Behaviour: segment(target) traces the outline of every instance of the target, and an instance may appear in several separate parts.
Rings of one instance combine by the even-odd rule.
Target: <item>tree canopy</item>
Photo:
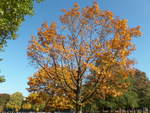
[[[32,63],[37,64],[40,68],[38,72],[34,76],[29,79],[29,91],[36,92],[47,91],[47,93],[53,93],[58,96],[67,98],[72,104],[74,109],[76,109],[76,113],[80,113],[82,111],[82,107],[91,100],[94,95],[98,95],[99,98],[105,98],[106,95],[110,95],[115,97],[121,95],[126,89],[130,85],[124,81],[134,72],[133,65],[135,62],[127,57],[135,50],[135,45],[132,43],[133,37],[137,37],[141,36],[140,27],[130,28],[127,23],[127,20],[116,17],[114,15],[111,11],[104,11],[100,9],[98,3],[95,2],[92,6],[89,6],[82,9],[80,7],[76,2],[74,5],[74,7],[69,10],[63,9],[64,15],[60,16],[61,25],[58,27],[55,21],[50,26],[46,23],[43,24],[41,28],[38,29],[37,37],[33,36],[29,44],[28,51],[28,55],[32,62]]]
[[[1,0],[0,3],[0,51],[4,49],[2,48],[7,44],[7,40],[12,39],[16,39],[17,35],[16,33],[19,28],[19,27],[25,19],[25,16],[29,15],[33,15],[34,13],[34,3],[37,2],[39,3],[40,2],[44,0]],[[0,76],[0,83],[5,81],[5,78],[2,76]],[[1,57],[0,60],[1,62]]]
[[[22,102],[24,98],[22,94],[23,93],[17,92],[11,95],[9,100],[6,105],[6,109],[10,110],[11,111],[18,112],[21,108]]]
[[[32,15],[34,11],[34,3],[36,2],[40,2],[43,0],[1,0],[0,3],[0,48],[1,50],[6,43],[8,39],[15,39],[17,35],[16,34],[17,31],[22,22],[25,20],[25,16],[28,15]]]

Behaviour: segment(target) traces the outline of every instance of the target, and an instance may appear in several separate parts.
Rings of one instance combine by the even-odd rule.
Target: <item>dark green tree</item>
[[[142,113],[143,111],[144,113],[143,108],[147,107],[148,109],[150,106],[150,102],[147,100],[150,100],[150,82],[147,76],[145,75],[147,74],[139,70],[136,70],[136,72],[134,76],[133,75],[134,85],[134,89],[133,90],[137,93],[138,97],[138,102],[140,109],[141,107]]]
[[[135,80],[137,76],[136,75],[133,75],[129,76],[125,81],[121,81],[119,82],[124,82],[125,84],[125,82],[130,84],[128,88],[126,90],[122,96],[119,96],[115,97],[108,95],[109,96],[105,96],[105,98],[99,99],[95,97],[93,100],[94,100],[92,104],[87,104],[85,107],[85,109],[89,109],[87,110],[91,112],[90,113],[92,112],[90,111],[94,111],[94,112],[98,110],[99,111],[103,112],[103,108],[104,109],[110,112],[113,112],[113,110],[120,110],[121,113],[123,108],[124,109],[128,110],[126,111],[128,112],[132,110],[136,110],[134,109],[139,107],[138,103],[139,101],[139,100],[137,92],[135,90],[135,86],[136,88],[135,84],[136,80]],[[135,74],[137,74],[136,72]]]

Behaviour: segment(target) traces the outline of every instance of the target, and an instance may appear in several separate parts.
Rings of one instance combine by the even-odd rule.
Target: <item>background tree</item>
[[[22,103],[21,110],[23,112],[27,112],[32,111],[32,104],[28,103],[30,102],[23,101]]]
[[[135,76],[133,76],[134,83],[134,87],[133,91],[135,91],[138,96],[138,103],[139,107],[142,109],[142,113],[143,111],[144,113],[143,108],[147,108],[145,107],[149,108],[150,106],[149,105],[150,95],[149,97],[150,91],[150,82],[147,76],[145,75],[147,74],[139,70],[136,70]]]
[[[121,110],[122,113],[122,110],[126,110],[127,113],[129,110],[133,110],[132,111],[139,107],[138,102],[138,95],[136,94],[137,93],[129,89],[124,95],[116,98],[114,98],[114,102],[116,103],[116,108]]]
[[[24,97],[22,94],[23,93],[17,92],[13,94],[10,96],[10,99],[6,105],[6,109],[9,111],[11,111],[18,112],[21,108],[21,107]]]
[[[5,110],[7,102],[9,101],[10,97],[10,95],[8,94],[0,94],[0,112],[3,112]]]
[[[5,80],[4,76],[0,76],[0,83],[5,82]]]
[[[93,110],[96,108],[97,111],[103,108],[110,109],[110,110],[115,109],[119,109],[121,110],[120,112],[122,113],[122,109],[123,110],[126,110],[126,112],[130,112],[130,111],[134,112],[138,112],[138,111],[140,108],[143,113],[144,111],[143,107],[144,108],[148,108],[149,111],[150,103],[149,104],[150,96],[150,82],[145,73],[137,69],[136,70],[134,74],[134,75],[128,77],[128,81],[130,84],[127,91],[121,96],[117,97],[107,96],[104,101],[104,99],[98,99],[98,97],[95,97],[95,101],[92,102],[94,103],[88,104],[85,106],[85,110],[88,107]],[[91,107],[94,106],[94,108]],[[90,111],[89,108],[88,110]]]
[[[25,19],[25,16],[28,15],[32,15],[34,11],[34,8],[33,7],[35,2],[40,2],[44,0],[22,0],[24,1],[16,0],[1,0],[0,3],[0,49],[2,49],[4,45],[5,45],[8,39],[15,39],[16,37],[16,32],[21,24]]]
[[[136,92],[134,90],[135,85],[134,87],[134,82],[135,80],[133,78],[134,75],[130,76],[129,76],[127,80],[129,83],[130,84],[127,90],[123,95],[119,97],[113,98],[114,101],[112,102],[115,102],[116,106],[116,108],[121,110],[121,112],[123,108],[125,110],[126,108],[127,112],[129,110],[133,110],[138,107],[139,107],[138,102],[138,96]]]
[[[26,98],[26,102],[31,104],[32,106],[31,110],[32,108],[32,110],[37,112],[42,111],[44,111],[44,109],[46,106],[47,100],[49,100],[49,97],[47,95],[39,93],[32,93]]]
[[[7,40],[11,39],[15,40],[17,36],[16,33],[19,28],[19,27],[24,20],[25,20],[25,16],[29,15],[33,15],[34,13],[34,3],[37,2],[39,3],[40,2],[44,0],[1,0],[0,3],[0,52],[3,48],[5,44],[6,46]],[[0,76],[0,82],[4,82],[5,80],[3,76]],[[1,61],[1,57],[0,59]]]
[[[129,59],[128,57],[132,52],[135,48],[134,44],[131,41],[133,37],[141,36],[140,27],[133,28],[129,28],[127,24],[127,20],[123,19],[116,18],[111,11],[104,11],[100,9],[98,4],[96,2],[91,6],[80,9],[79,5],[76,2],[73,9],[72,7],[69,11],[63,10],[64,14],[60,18],[62,24],[62,28],[57,28],[57,24],[53,22],[49,27],[47,23],[43,24],[42,28],[40,28],[37,37],[33,36],[28,48],[28,56],[31,58],[32,62],[38,65],[47,73],[49,77],[55,77],[52,82],[59,81],[59,84],[53,85],[55,89],[56,85],[58,90],[59,89],[63,92],[61,96],[65,95],[72,102],[77,113],[82,113],[82,107],[91,100],[94,95],[99,95],[99,98],[105,98],[105,95],[110,95],[117,96],[122,95],[123,90],[121,89],[126,89],[129,85],[125,83],[121,84],[121,79],[123,80],[127,78],[133,71],[132,64],[134,64],[133,60]],[[30,91],[34,91],[39,92],[39,89],[34,89],[34,85],[30,84]],[[54,70],[52,72],[48,70],[50,69]],[[43,88],[39,86],[42,91]],[[38,86],[36,83],[35,86]],[[55,90],[55,92],[59,91]]]

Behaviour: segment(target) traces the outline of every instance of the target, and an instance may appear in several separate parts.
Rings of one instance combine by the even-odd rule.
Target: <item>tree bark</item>
[[[76,109],[75,113],[82,113],[82,108],[77,102],[76,107]]]
[[[78,83],[76,94],[76,112],[74,113],[82,113],[82,108],[80,104],[80,87]]]
[[[120,113],[122,113],[122,108],[120,108]]]
[[[150,113],[150,108],[148,106],[148,113]]]
[[[138,109],[136,107],[135,109],[135,113],[138,113]]]
[[[142,107],[142,113],[144,113],[144,109]]]
[[[82,113],[82,107],[80,106],[79,105],[77,109],[76,107],[76,112],[74,113]]]
[[[134,113],[134,108],[132,108],[132,113]]]
[[[81,99],[81,85],[82,83],[80,75],[81,77],[81,69],[79,65],[78,70],[78,77],[76,83],[77,81],[77,85],[76,88],[77,86],[76,93],[76,112],[74,113],[82,113]]]
[[[100,113],[103,113],[103,108],[101,108],[99,109]]]
[[[108,109],[109,113],[111,113],[111,108]]]
[[[128,113],[128,108],[126,108],[126,113]]]
[[[129,107],[129,113],[131,113],[131,109]]]

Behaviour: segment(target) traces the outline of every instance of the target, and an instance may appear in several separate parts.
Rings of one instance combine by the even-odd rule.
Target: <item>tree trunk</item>
[[[80,107],[82,106],[78,107],[78,110],[77,108],[75,113],[82,113],[82,107]]]
[[[122,108],[120,108],[120,113],[122,113]]]
[[[76,109],[75,113],[82,113],[82,107],[78,104],[76,104]]]
[[[80,104],[80,90],[78,86],[76,96],[76,112],[74,113],[82,113],[82,106]]]
[[[126,113],[128,113],[128,109],[126,107],[125,110],[126,108]]]
[[[142,107],[142,113],[144,113],[144,109]]]
[[[138,109],[136,107],[135,109],[135,113],[138,113]]]
[[[150,113],[150,108],[148,106],[148,113]]]
[[[100,113],[103,113],[103,108],[100,108],[99,112],[100,110]]]
[[[132,108],[132,113],[134,113],[134,108]]]
[[[130,109],[129,110],[128,108],[129,112],[130,113]]]
[[[77,87],[76,100],[76,112],[74,113],[82,113],[82,108],[80,104],[80,91],[79,87]]]
[[[74,113],[82,113],[81,99],[80,97],[81,95],[81,86],[82,82],[80,77],[81,75],[81,69],[79,65],[78,72],[78,77],[76,82],[77,82],[76,96],[76,112]]]
[[[111,108],[108,109],[109,113],[111,113]]]

